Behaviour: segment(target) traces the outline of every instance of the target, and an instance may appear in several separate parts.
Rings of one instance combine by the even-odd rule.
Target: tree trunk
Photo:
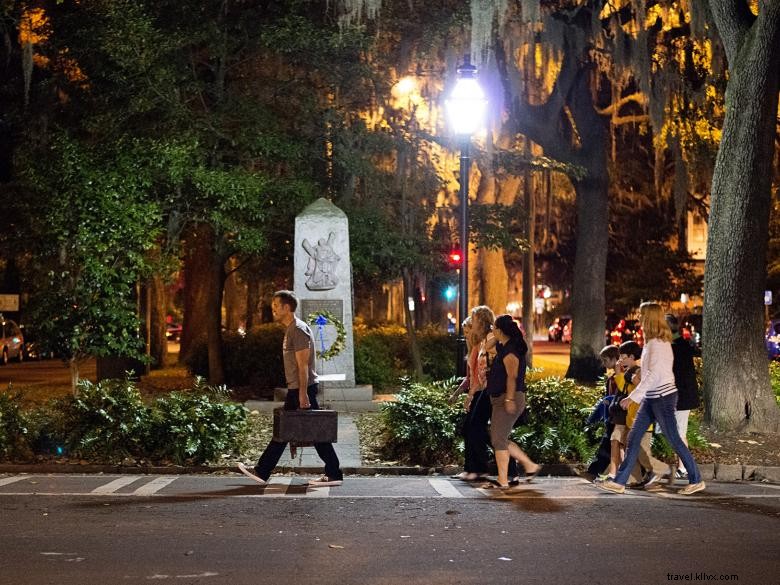
[[[605,283],[608,237],[608,221],[607,170],[605,164],[601,172],[591,169],[591,176],[582,181],[575,182],[577,219],[577,237],[572,298],[572,340],[569,367],[565,376],[587,382],[595,382],[603,369],[598,355],[605,342]]]
[[[250,276],[247,276],[246,281],[246,315],[245,319],[246,325],[246,331],[249,332],[257,323],[262,321],[257,319],[260,297],[260,284],[254,273]]]
[[[224,291],[223,295],[224,301],[225,320],[226,330],[231,331],[237,331],[240,327],[245,326],[245,322],[243,318],[247,312],[243,305],[246,297],[245,285],[239,278],[237,271],[233,270],[236,261],[229,261],[229,266],[231,271],[225,280]]]
[[[208,303],[209,281],[208,275],[213,233],[210,227],[205,224],[201,224],[191,229],[185,238],[184,279],[184,311],[180,344],[179,362],[185,361],[195,340],[207,338],[206,319]]]
[[[523,180],[523,189],[524,205],[527,213],[526,230],[526,238],[529,246],[523,256],[522,297],[523,315],[522,319],[528,346],[527,363],[529,367],[533,366],[534,313],[535,285],[535,228],[535,198],[532,184],[532,176],[530,170],[525,170]],[[529,154],[528,141],[526,141],[526,154]]]
[[[216,250],[211,250],[209,270],[209,279],[208,308],[206,320],[209,375],[208,380],[211,385],[222,385],[225,380],[223,358],[222,327],[222,304],[226,277],[225,266],[225,261]]]
[[[413,296],[413,289],[411,276],[408,269],[403,269],[403,287],[404,297],[402,302],[405,319],[405,324],[409,338],[410,350],[415,376],[418,380],[422,378],[423,372],[421,355],[414,325],[414,318],[409,308],[408,298]]]
[[[79,369],[78,360],[74,357],[68,361],[69,366],[72,392],[74,396],[78,395]]]
[[[608,244],[608,190],[609,178],[607,160],[609,134],[607,130],[607,122],[596,112],[592,97],[591,84],[588,72],[581,71],[570,98],[570,108],[580,134],[583,147],[577,153],[577,162],[587,170],[585,179],[573,181],[576,193],[577,235],[572,296],[572,340],[569,367],[566,376],[585,382],[595,382],[603,370],[598,354],[605,343],[605,285]]]
[[[471,305],[483,304],[489,306],[497,315],[506,311],[509,278],[505,260],[505,253],[503,249],[494,250],[483,248],[475,255],[478,261],[468,264],[477,270],[474,278],[470,280],[477,287],[469,297],[475,301]],[[484,169],[480,167],[480,177],[477,193],[479,203],[489,205],[495,204],[510,205],[514,204],[519,184],[519,179],[511,175],[500,179],[495,176],[489,163],[484,165]]]
[[[596,381],[602,370],[598,354],[604,343],[605,283],[608,237],[608,181],[607,154],[609,150],[608,122],[594,109],[594,76],[599,74],[596,66],[585,53],[575,53],[573,45],[565,41],[561,69],[552,93],[545,103],[539,106],[531,106],[525,96],[526,84],[520,83],[522,77],[514,58],[508,58],[501,44],[496,45],[496,59],[512,99],[511,124],[516,130],[543,148],[545,154],[561,161],[576,164],[586,169],[588,175],[582,180],[571,179],[576,191],[577,235],[572,301],[573,333],[569,367],[566,376],[586,382]]]
[[[490,307],[497,315],[505,312],[507,304],[507,293],[509,284],[509,280],[505,262],[503,250],[494,250],[482,249],[479,254],[480,260],[481,287],[482,295],[481,303]]]
[[[161,276],[156,275],[151,278],[149,286],[151,293],[151,330],[150,351],[153,362],[153,368],[158,369],[164,367],[167,354],[166,321],[167,296],[164,282]]]
[[[777,433],[780,429],[780,414],[770,386],[764,340],[764,310],[762,302],[766,279],[766,261],[773,158],[780,71],[780,4],[769,2],[761,3],[758,19],[751,19],[733,8],[733,2],[710,2],[729,61],[729,78],[726,95],[726,114],[713,177],[704,287],[703,355],[706,420],[718,429]]]

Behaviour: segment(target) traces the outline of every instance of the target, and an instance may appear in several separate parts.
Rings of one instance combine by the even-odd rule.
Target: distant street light
[[[461,139],[460,172],[460,248],[462,252],[459,277],[458,329],[456,370],[459,377],[466,374],[466,343],[462,323],[468,312],[468,261],[469,231],[468,202],[471,136],[482,127],[487,103],[484,93],[477,80],[477,68],[470,63],[470,58],[466,56],[463,64],[458,69],[458,80],[446,103],[448,117],[451,130]]]

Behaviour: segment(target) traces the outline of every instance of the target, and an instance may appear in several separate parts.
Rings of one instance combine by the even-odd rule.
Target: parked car
[[[12,359],[16,359],[21,363],[24,359],[24,337],[19,327],[14,321],[6,320],[0,316],[0,364],[5,365]]]
[[[35,328],[28,325],[20,325],[24,339],[24,350],[25,358],[34,360],[43,359],[50,359],[54,357],[54,353],[51,351],[45,351],[37,335]]]
[[[182,325],[180,324],[171,322],[166,324],[166,339],[170,341],[178,341],[181,335],[182,331]]]
[[[555,342],[562,342],[563,330],[564,326],[571,320],[571,315],[561,315],[563,316],[556,317],[553,322],[548,329],[548,341]]]
[[[643,345],[643,334],[640,323],[637,319],[620,319],[613,329],[609,333],[610,342],[614,345],[619,345],[624,342],[629,341],[636,341],[639,345]]]
[[[690,314],[680,319],[680,333],[682,337],[689,341],[698,348],[701,348],[702,336],[702,327],[703,319],[701,314]]]
[[[780,359],[780,319],[772,319],[769,323],[765,336],[765,341],[768,357],[774,360]]]

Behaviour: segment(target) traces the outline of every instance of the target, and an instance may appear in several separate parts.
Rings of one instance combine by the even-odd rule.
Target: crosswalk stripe
[[[141,478],[141,476],[126,476],[114,480],[91,491],[92,494],[111,494],[119,489],[132,483]]]
[[[463,494],[448,480],[436,479],[430,479],[429,483],[437,493],[444,497],[455,498],[464,498]]]
[[[287,488],[288,488],[292,481],[292,477],[281,477],[277,478],[273,478],[267,485],[263,491],[263,497],[281,497],[286,495]]]
[[[155,479],[134,491],[132,495],[141,496],[149,496],[154,494],[168,485],[175,481],[177,477],[164,476]]]
[[[11,476],[13,477],[1,478],[0,481],[0,486],[8,485],[28,478],[28,476]]]
[[[316,498],[326,498],[330,496],[330,486],[326,486],[322,487],[308,488],[306,492],[307,497]]]

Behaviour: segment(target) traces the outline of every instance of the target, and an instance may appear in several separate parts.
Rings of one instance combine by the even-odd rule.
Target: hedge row
[[[254,328],[244,337],[234,334],[226,334],[223,339],[223,353],[226,384],[232,387],[250,386],[267,390],[270,397],[273,387],[284,386],[284,375],[281,348],[284,331],[281,326],[274,324],[265,324]],[[412,375],[413,367],[407,334],[404,328],[397,326],[388,326],[374,329],[369,329],[358,327],[354,329],[355,350],[355,375],[357,384],[371,384],[378,390],[398,387],[400,378]],[[443,379],[453,375],[455,364],[456,341],[454,337],[432,329],[425,329],[417,334],[426,379]],[[208,355],[205,341],[195,342],[185,361],[188,368],[195,375],[208,377]]]
[[[454,378],[445,382],[417,383],[405,380],[395,402],[384,403],[380,414],[384,448],[380,454],[384,459],[398,460],[407,464],[427,466],[461,462],[463,452],[462,423],[464,418],[463,399],[452,405],[447,399],[457,384]],[[531,371],[527,379],[528,423],[513,430],[512,439],[536,461],[543,463],[585,463],[591,459],[604,431],[603,423],[587,424],[587,419],[602,393],[602,387],[580,386],[570,379],[551,377],[534,380]],[[692,416],[688,432],[688,442],[693,447],[706,447],[706,441],[699,433],[698,420]],[[653,442],[653,450],[656,456],[669,459],[674,455],[662,436],[656,436]]]
[[[199,379],[192,391],[170,393],[146,405],[133,382],[126,380],[106,380],[97,384],[82,380],[77,395],[54,400],[39,408],[29,411],[21,409],[19,395],[10,391],[0,392],[0,460],[30,460],[37,456],[64,456],[106,463],[116,463],[128,458],[141,459],[154,463],[197,464],[219,460],[220,456],[240,453],[248,430],[247,409],[226,399],[226,388],[206,387]]]

